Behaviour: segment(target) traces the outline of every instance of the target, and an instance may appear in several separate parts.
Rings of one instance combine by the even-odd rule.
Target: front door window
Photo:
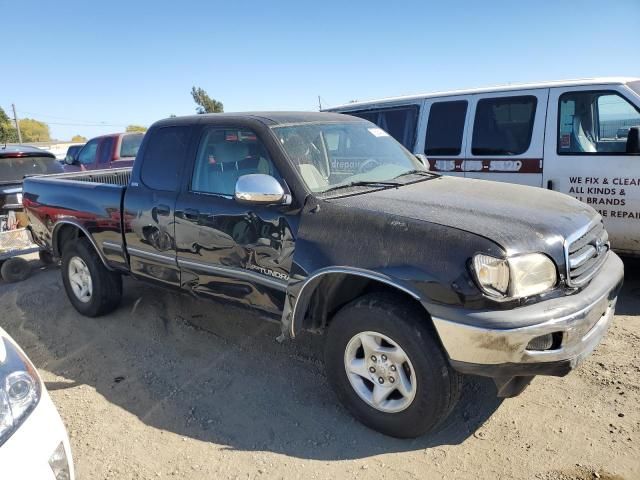
[[[626,153],[629,129],[635,126],[640,127],[640,112],[625,99],[617,93],[608,91],[579,91],[562,94],[559,101],[558,150],[559,155],[601,155],[622,154]]]

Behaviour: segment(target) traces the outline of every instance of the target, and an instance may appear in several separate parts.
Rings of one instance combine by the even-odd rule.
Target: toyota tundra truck
[[[564,376],[596,348],[610,325],[623,276],[623,263],[611,249],[601,216],[589,206],[561,193],[511,184],[436,175],[383,130],[364,119],[333,113],[264,112],[258,113],[199,115],[158,121],[147,131],[132,168],[26,178],[23,199],[35,240],[61,260],[62,281],[71,304],[83,315],[97,317],[115,310],[121,301],[123,274],[222,302],[242,304],[282,323],[281,340],[296,338],[306,331],[325,335],[325,375],[342,403],[361,423],[393,437],[416,437],[435,428],[449,414],[459,398],[465,374],[492,377],[502,398],[520,394],[535,375]]]

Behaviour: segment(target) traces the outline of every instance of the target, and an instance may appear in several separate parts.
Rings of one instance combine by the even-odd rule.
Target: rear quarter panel
[[[59,228],[66,224],[73,224],[87,233],[102,257],[113,267],[121,267],[125,264],[121,212],[122,200],[126,186],[93,183],[54,178],[34,177],[25,180],[24,189],[23,204],[28,215],[32,231],[37,242],[49,249],[54,249],[54,238]]]

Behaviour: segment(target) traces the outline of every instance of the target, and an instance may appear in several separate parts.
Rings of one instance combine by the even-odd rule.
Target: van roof
[[[640,80],[640,77],[600,77],[598,78],[591,78],[567,80],[548,81],[533,83],[518,83],[476,88],[434,92],[422,94],[391,97],[355,102],[334,106],[322,110],[329,111],[340,110],[389,102],[408,103],[412,101],[421,100],[427,98],[486,93],[535,89],[555,87],[576,86],[610,84],[625,84],[634,81]]]

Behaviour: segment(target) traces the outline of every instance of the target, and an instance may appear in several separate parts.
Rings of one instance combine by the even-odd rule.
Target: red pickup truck
[[[90,170],[116,168],[127,167],[132,166],[134,160],[144,136],[144,133],[115,133],[94,138],[87,142],[75,157],[68,156],[65,160],[65,171],[71,171]]]

